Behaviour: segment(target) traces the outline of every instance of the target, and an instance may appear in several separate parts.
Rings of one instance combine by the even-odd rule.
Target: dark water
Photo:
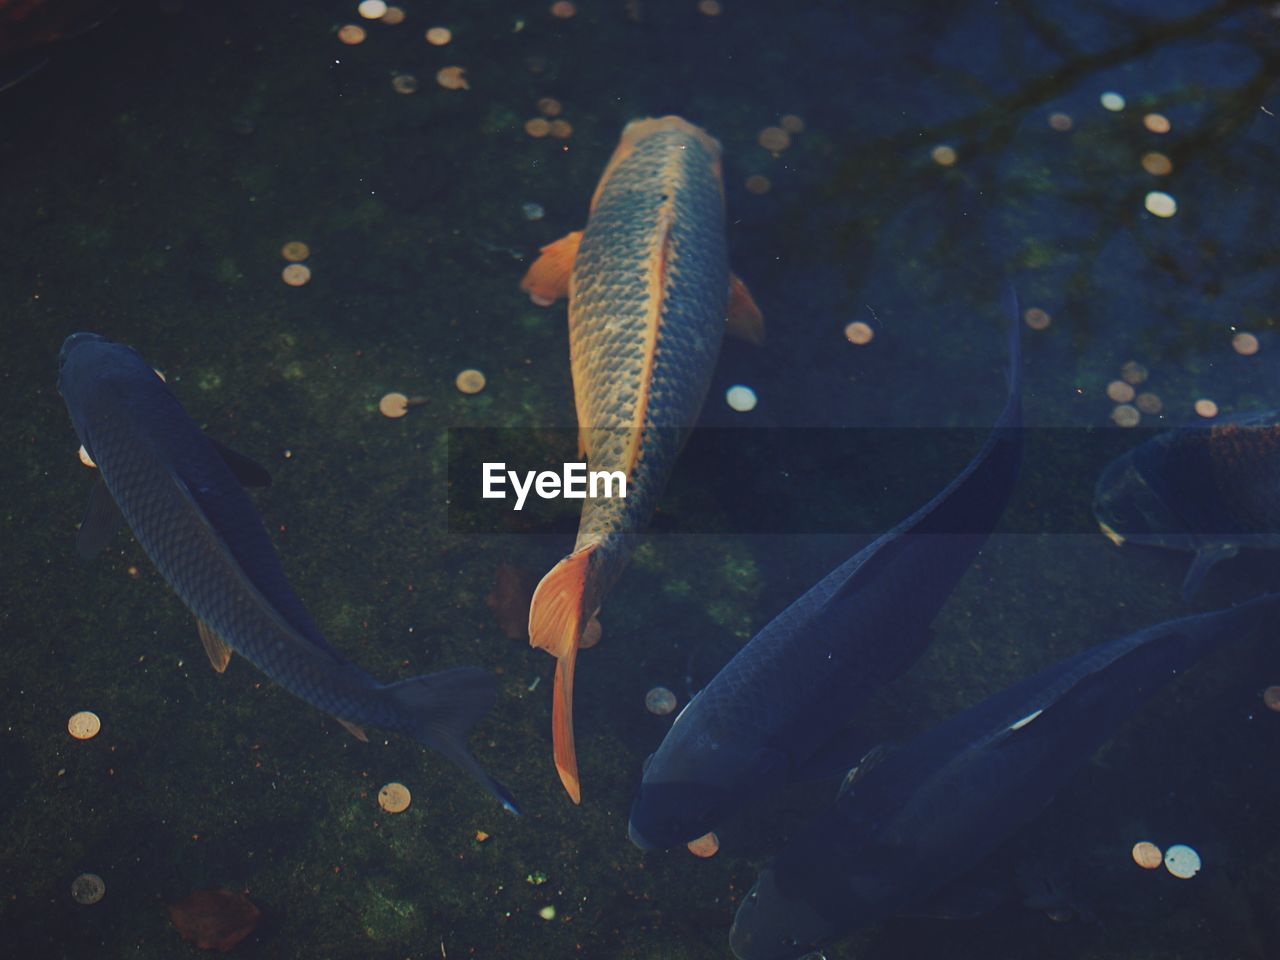
[[[668,721],[645,714],[645,690],[706,673],[860,542],[853,534],[817,535],[834,503],[874,501],[918,474],[915,461],[836,471],[813,501],[774,503],[785,484],[754,485],[749,462],[721,495],[675,477],[665,511],[709,510],[762,488],[758,512],[808,513],[803,535],[659,534],[642,548],[604,610],[604,642],[580,659],[576,716],[585,801],[576,809],[563,798],[549,756],[549,657],[501,634],[485,601],[500,563],[542,573],[572,538],[449,534],[445,428],[566,425],[573,419],[563,307],[536,309],[515,287],[533,250],[583,223],[590,193],[624,123],[642,114],[681,113],[723,141],[732,259],[766,314],[767,348],[727,341],[702,418],[706,427],[983,426],[997,415],[1004,390],[1003,283],[1053,318],[1048,330],[1023,329],[1028,423],[1118,433],[1105,390],[1127,360],[1143,363],[1164,410],[1143,427],[1189,422],[1200,397],[1226,414],[1279,407],[1280,197],[1280,8],[1247,3],[726,3],[718,18],[681,3],[582,1],[573,20],[551,18],[544,3],[405,3],[408,19],[348,48],[334,37],[355,3],[136,4],[50,51],[46,69],[0,96],[0,186],[5,553],[0,684],[0,936],[14,957],[187,956],[163,908],[199,888],[246,889],[267,918],[237,952],[247,957],[728,957],[727,925],[759,866],[824,795],[799,789],[724,827],[716,859],[636,851],[624,835],[630,792]],[[1280,715],[1263,709],[1261,689],[1280,680],[1275,630],[1216,657],[1142,711],[1046,811],[997,853],[987,868],[1070,907],[1070,923],[1014,903],[978,920],[888,922],[829,949],[834,957],[1259,958],[1280,956]],[[469,662],[502,672],[502,699],[472,741],[483,763],[512,786],[528,815],[515,822],[449,765],[400,737],[362,744],[239,661],[221,678],[207,668],[189,617],[127,535],[94,564],[79,563],[71,545],[90,482],[53,380],[61,338],[83,328],[135,345],[212,435],[269,465],[276,484],[255,498],[296,588],[333,644],[383,680]],[[931,652],[863,716],[868,740],[901,740],[1036,669],[1092,644],[1187,611],[1177,594],[1187,555],[1113,546],[1077,515],[1056,525],[1015,524],[992,540],[941,616]],[[1280,563],[1255,553],[1215,568],[1194,607],[1211,609],[1277,585]],[[1076,473],[1029,457],[1017,503],[1025,509],[1086,508]],[[1191,882],[1134,867],[1128,849],[1139,839],[1196,846],[1205,867]],[[544,95],[562,100],[572,139],[531,139],[522,129]],[[280,282],[282,243],[310,243],[312,282],[296,289]],[[792,112],[806,125],[780,157],[756,145],[758,131]],[[71,901],[71,880],[87,870],[105,878],[107,897],[91,908]],[[376,400],[391,389],[427,399],[402,420],[379,417]],[[407,813],[383,815],[374,796],[391,779],[414,791]],[[103,717],[96,740],[71,741],[65,719],[82,708]],[[738,382],[757,390],[757,410],[735,415],[722,398]],[[446,64],[466,66],[470,90],[441,90],[433,75]],[[474,365],[489,381],[475,397],[454,390],[456,372]],[[1172,219],[1144,212],[1152,189],[1177,199]],[[855,319],[874,327],[873,343],[855,348],[841,333]],[[1155,177],[1139,164],[1149,150],[1167,154],[1173,172]],[[440,23],[454,30],[450,46],[428,47],[422,32]],[[1237,329],[1258,336],[1256,356],[1232,350]],[[396,94],[392,74],[416,74],[417,93]],[[1148,111],[1168,117],[1168,134],[1143,128]],[[759,471],[815,471],[803,457]],[[743,188],[751,174],[772,181],[765,196]],[[941,143],[957,152],[949,168],[930,157]],[[1125,96],[1119,113],[1100,105],[1106,90]]]

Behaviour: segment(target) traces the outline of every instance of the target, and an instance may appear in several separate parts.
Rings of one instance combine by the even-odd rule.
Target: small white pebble
[[[548,921],[554,920],[557,912],[555,907],[552,905],[543,906],[539,911],[539,915],[543,920]]]
[[[1205,419],[1211,419],[1217,416],[1219,411],[1218,405],[1212,400],[1208,398],[1201,398],[1195,401],[1194,408],[1196,414]]]
[[[1102,93],[1100,99],[1101,105],[1107,110],[1113,112],[1120,112],[1125,108],[1126,102],[1124,97],[1120,94],[1112,91]]]
[[[659,686],[652,689],[646,694],[645,701],[646,709],[651,713],[658,716],[666,716],[673,712],[677,704],[676,698],[673,692],[667,688]]]
[[[381,19],[387,12],[388,6],[385,0],[362,0],[357,7],[357,11],[362,18],[372,20]]]
[[[1177,203],[1174,197],[1162,191],[1152,191],[1146,194],[1144,205],[1147,211],[1153,215],[1162,218],[1171,218],[1177,213]]]
[[[1199,854],[1188,845],[1178,844],[1169,847],[1165,852],[1164,863],[1169,872],[1180,879],[1189,879],[1197,874],[1201,868],[1201,860]]]
[[[758,402],[756,394],[750,387],[743,385],[734,385],[727,390],[725,397],[727,404],[736,412],[749,412],[755,408]]]

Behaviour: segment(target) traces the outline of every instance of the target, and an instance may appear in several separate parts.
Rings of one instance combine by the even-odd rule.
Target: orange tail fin
[[[580,803],[580,789],[574,744],[572,712],[573,679],[576,656],[587,617],[582,609],[589,559],[595,547],[589,547],[562,559],[542,580],[535,591],[530,607],[529,632],[531,645],[547,651],[557,658],[553,700],[553,742],[555,763],[563,785],[575,804]]]
[[[554,684],[552,725],[553,733],[553,756],[558,774],[565,789],[574,804],[580,804],[581,799],[580,784],[577,767],[572,716],[573,682],[577,649],[575,647],[569,654],[557,661]]]

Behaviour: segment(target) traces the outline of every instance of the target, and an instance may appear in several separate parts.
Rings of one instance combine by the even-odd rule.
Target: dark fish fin
[[[880,743],[873,747],[849,770],[842,781],[837,794],[838,798],[843,796],[855,786],[857,782],[893,751],[893,746],[888,743]]]
[[[270,486],[272,479],[267,470],[251,459],[235,451],[215,440],[208,438],[239,482],[246,487],[265,487]]]
[[[82,559],[92,559],[103,549],[123,522],[119,509],[100,475],[92,487],[84,518],[78,532],[76,542],[77,552]]]
[[[993,885],[976,883],[969,876],[961,881],[947,886],[916,907],[897,914],[903,917],[937,919],[968,919],[982,916],[994,910],[1009,899],[1006,892]]]
[[[341,718],[337,716],[337,721],[350,733],[358,740],[365,743],[369,742],[369,739],[362,727]]]
[[[865,739],[855,736],[856,727],[846,727],[838,731],[812,754],[798,763],[792,772],[792,782],[821,781],[844,777],[868,755],[868,744]]]
[[[1191,599],[1199,589],[1209,569],[1217,563],[1235,556],[1239,550],[1238,544],[1211,543],[1203,546],[1198,549],[1184,579],[1181,589],[1181,600],[1186,601]]]
[[[417,677],[387,685],[383,688],[403,712],[403,729],[419,742],[440,752],[464,769],[493,795],[511,814],[521,814],[514,799],[506,787],[485,772],[466,746],[465,739],[472,726],[487,714],[496,697],[496,679],[492,674],[478,668],[462,667]]]
[[[1045,702],[1043,706],[1029,712],[1006,728],[993,736],[988,740],[986,746],[990,748],[998,748],[1012,741],[1014,734],[1026,728],[1035,722],[1047,710],[1057,703],[1058,697]],[[1070,691],[1066,691],[1059,696],[1064,696]]]
[[[232,656],[232,648],[210,627],[203,620],[196,618],[198,633],[206,654],[214,670],[220,674],[225,672]]]
[[[726,333],[737,338],[758,346],[765,342],[765,327],[762,315],[743,281],[735,275],[731,275],[726,310]]]

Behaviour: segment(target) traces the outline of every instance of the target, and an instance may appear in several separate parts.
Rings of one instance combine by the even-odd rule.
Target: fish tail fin
[[[1197,550],[1185,576],[1181,589],[1181,598],[1184,602],[1191,600],[1199,590],[1210,568],[1219,562],[1234,557],[1240,548],[1234,544],[1213,542],[1201,545]]]
[[[576,645],[571,652],[557,660],[554,683],[552,724],[553,734],[553,756],[557,772],[566,791],[575,805],[581,802],[580,785],[577,767],[572,715],[573,681],[577,649]]]
[[[565,557],[542,579],[535,591],[530,608],[529,631],[531,645],[547,651],[557,658],[553,699],[553,744],[556,767],[563,785],[574,803],[580,803],[580,789],[574,744],[572,706],[574,665],[586,619],[583,608],[590,558],[597,547],[591,546]]]
[[[496,698],[496,680],[492,674],[476,667],[461,667],[416,677],[386,685],[384,689],[405,717],[404,730],[420,743],[442,753],[472,776],[510,812],[519,816],[519,810],[511,793],[504,785],[486,773],[466,746],[466,737],[473,726],[488,713]]]

